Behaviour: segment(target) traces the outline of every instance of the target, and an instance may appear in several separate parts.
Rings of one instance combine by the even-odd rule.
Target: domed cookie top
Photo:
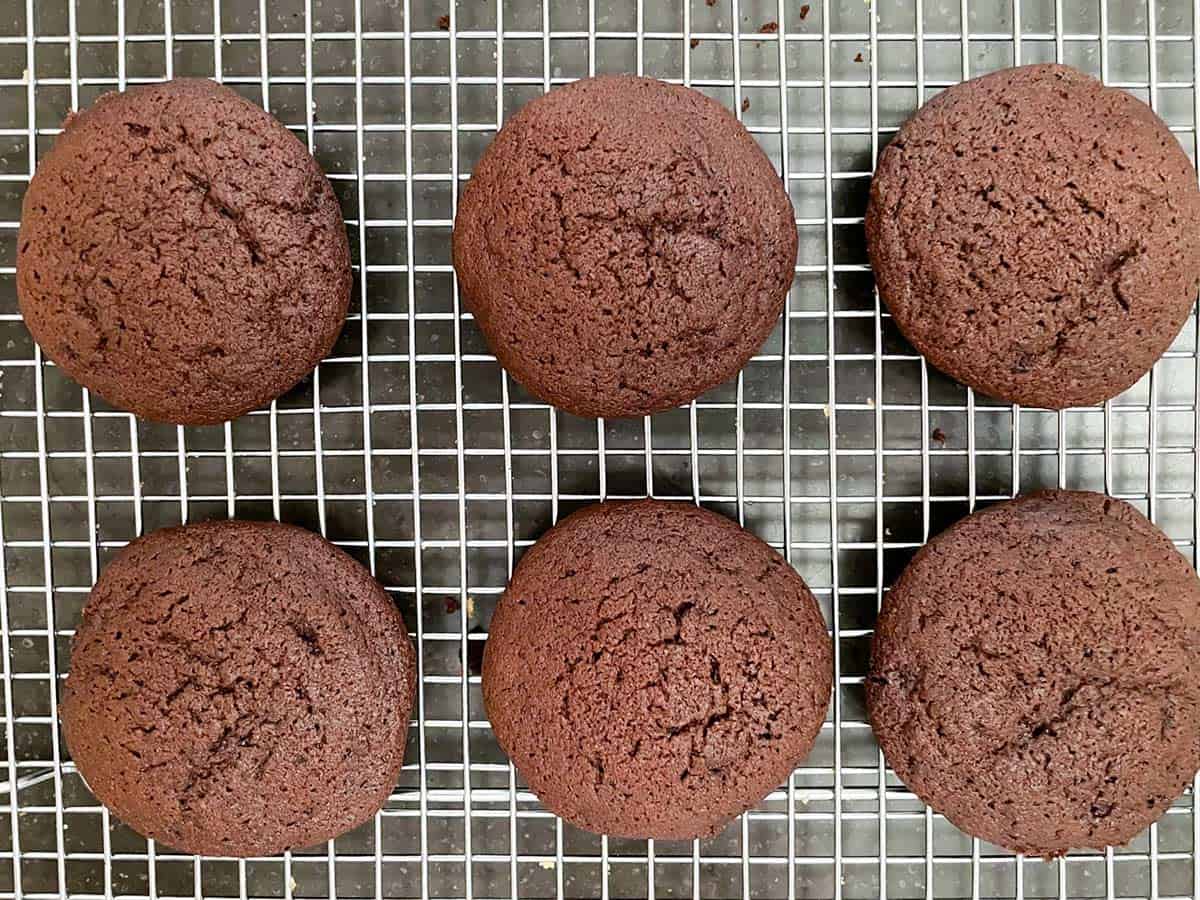
[[[683,503],[600,503],[569,516],[524,555],[491,621],[483,668],[483,696],[496,738],[544,806],[581,828],[631,837],[687,839],[718,834],[729,821],[779,786],[810,749],[827,711],[831,686],[831,647],[818,606],[799,575],[769,546],[724,518]]]
[[[65,130],[39,165],[24,198],[17,257],[18,300],[27,325],[48,356],[72,377],[111,403],[144,418],[186,424],[218,423],[264,405],[297,384],[333,346],[347,312],[351,279],[348,244],[339,205],[329,183],[303,145],[268,113],[224,87],[208,80],[182,79],[104,95],[90,109],[68,118]]]
[[[1195,170],[1169,128],[1140,100],[1064,66],[1037,65],[999,71],[949,88],[926,103],[882,153],[872,185],[866,225],[871,260],[881,294],[902,333],[933,365],[985,394],[1018,403],[1053,408],[1091,404],[1110,398],[1134,384],[1170,346],[1193,305],[1200,276],[1200,199]]]
[[[63,698],[62,724],[73,759],[95,795],[136,831],[182,851],[212,855],[259,856],[325,841],[366,821],[386,801],[402,765],[417,670],[403,621],[385,592],[359,563],[318,536],[293,526],[231,521],[160,530],[131,544],[104,570],[87,603],[75,640]]]
[[[1014,851],[1043,856],[1126,843],[1159,816],[1183,790],[1200,764],[1200,579],[1161,532],[1127,503],[1090,493],[1045,492],[992,507],[952,526],[919,551],[885,599],[874,643],[867,688],[869,719],[889,764],[911,791],[965,832]]]
[[[588,416],[637,416],[677,406],[735,375],[764,342],[779,318],[793,274],[798,239],[789,198],[774,167],[743,126],[720,104],[691,89],[633,76],[604,76],[571,83],[531,102],[505,124],[479,162],[463,194],[454,227],[453,257],[465,300],[501,364],[532,394],[572,413]]]

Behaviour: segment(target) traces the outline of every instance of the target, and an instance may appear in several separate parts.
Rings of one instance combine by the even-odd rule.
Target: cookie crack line
[[[597,127],[582,148],[559,149],[553,153],[535,144],[534,153],[550,168],[556,170],[557,178],[545,191],[555,204],[561,239],[560,244],[551,247],[551,259],[560,263],[573,277],[575,287],[591,301],[603,296],[606,288],[596,280],[597,271],[607,272],[615,281],[622,282],[624,271],[615,260],[628,254],[622,247],[621,237],[636,236],[641,240],[637,255],[648,260],[659,260],[667,269],[671,299],[689,303],[693,299],[679,280],[680,264],[663,252],[665,240],[688,236],[714,240],[727,250],[735,250],[741,245],[736,241],[731,246],[725,237],[726,204],[722,201],[717,215],[696,220],[686,216],[681,219],[664,214],[661,207],[688,202],[695,193],[675,184],[667,197],[656,197],[654,203],[659,210],[647,220],[640,219],[640,212],[644,207],[642,190],[632,187],[629,201],[610,212],[576,210],[568,214],[564,211],[564,194],[586,195],[590,188],[567,170],[566,156],[576,159],[592,148],[601,132]],[[593,262],[594,268],[582,269],[577,265],[568,235],[577,222],[611,225],[618,239],[604,258]],[[717,323],[692,327],[683,322],[683,327],[670,341],[649,342],[647,356],[659,355],[697,338],[712,335],[719,329]],[[684,163],[703,172],[710,181],[715,177],[701,156],[676,156],[654,173],[669,179]],[[622,380],[620,387],[651,397],[654,391]],[[655,268],[647,269],[645,288],[652,291],[657,285]],[[641,314],[650,315],[654,304],[649,300],[638,307]],[[536,308],[531,299],[513,296],[512,302]],[[731,335],[716,351],[721,352],[733,346],[737,341]],[[727,276],[723,254],[719,265],[722,276]],[[711,187],[708,192],[710,198],[720,192]]]

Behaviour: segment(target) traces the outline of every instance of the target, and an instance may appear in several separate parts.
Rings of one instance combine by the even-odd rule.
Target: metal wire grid
[[[927,535],[983,502],[1049,484],[1105,490],[1141,505],[1193,559],[1199,542],[1196,319],[1148,379],[1106,407],[1049,414],[980,400],[932,371],[900,340],[874,294],[862,246],[861,209],[878,148],[923,97],[967,75],[1030,60],[1063,59],[1149,98],[1194,153],[1200,4],[930,2],[825,5],[751,0],[663,5],[636,0],[547,0],[546,5],[484,0],[297,0],[192,4],[27,1],[0,14],[0,560],[6,599],[0,610],[8,803],[0,808],[0,896],[704,897],[1200,896],[1200,811],[1193,791],[1131,847],[1049,863],[1020,859],[967,839],[916,801],[884,768],[861,708],[866,649],[882,588]],[[316,528],[365,561],[399,602],[418,646],[422,677],[408,763],[388,806],[371,824],[326,846],[269,860],[196,860],[146,842],[111,818],[86,791],[58,739],[56,698],[78,612],[103,561],[135,535],[169,523],[229,515],[286,519]],[[480,702],[477,667],[488,617],[517,555],[559,515],[596,498],[650,495],[693,499],[728,513],[782,549],[819,595],[835,639],[838,691],[815,752],[778,792],[715,840],[692,844],[608,840],[578,832],[542,811],[494,745]],[[689,407],[640,421],[593,423],[553,412],[506,379],[462,310],[447,253],[457,190],[502,118],[550,86],[594,72],[631,70],[688,83],[729,103],[776,161],[796,208],[802,244],[788,315],[743,375]],[[142,424],[80,391],[39,355],[16,315],[13,261],[20,195],[65,114],[106,90],[182,74],[216,76],[267,106],[314,149],[342,198],[357,264],[356,304],[338,348],[308,383],[269,408],[218,429],[185,429]]]

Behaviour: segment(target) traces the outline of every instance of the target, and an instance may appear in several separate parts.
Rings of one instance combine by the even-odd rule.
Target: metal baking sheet
[[[980,399],[923,364],[881,311],[865,256],[861,218],[876,152],[923,99],[962,78],[1016,63],[1065,60],[1151,101],[1195,158],[1200,1],[1155,0],[738,2],[631,0],[11,0],[0,7],[0,645],[3,667],[4,794],[0,794],[0,897],[242,897],[709,898],[1189,897],[1200,895],[1200,813],[1194,791],[1128,847],[1049,862],[1019,858],[969,839],[921,805],[886,769],[864,719],[862,681],[880,593],[920,543],[979,504],[1041,486],[1106,489],[1144,509],[1194,562],[1197,540],[1197,330],[1194,316],[1152,375],[1107,406],[1053,413]],[[332,843],[268,860],[195,859],[146,842],[98,806],[68,761],[55,718],[72,632],[95,573],[130,538],[166,524],[232,516],[294,521],[320,531],[367,563],[400,604],[421,654],[420,702],[404,772],[385,810],[371,823]],[[718,838],[697,844],[607,840],[572,829],[542,810],[494,744],[480,701],[478,665],[491,611],[516,557],[559,516],[595,499],[649,495],[693,500],[732,516],[783,551],[816,591],[836,640],[837,693],[815,751],[783,786]],[[788,314],[744,373],[689,406],[644,420],[593,422],[554,412],[504,376],[460,305],[450,264],[449,239],[457,192],[500,122],[533,96],[578,76],[627,70],[684,82],[723,101],[741,117],[779,168],[794,202],[801,244]],[[334,353],[311,379],[271,407],[223,427],[185,429],[140,423],[83,392],[41,357],[16,313],[14,264],[21,194],[67,112],[110,90],[178,75],[214,76],[268,108],[312,147],[341,196],[357,268],[353,313]]]

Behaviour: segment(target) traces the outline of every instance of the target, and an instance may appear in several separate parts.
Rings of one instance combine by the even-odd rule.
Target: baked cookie
[[[27,326],[46,354],[76,380],[112,404],[144,418],[182,424],[208,424],[226,421],[265,404],[299,383],[331,349],[347,314],[351,277],[348,243],[337,197],[306,148],[269,114],[222,85],[203,79],[181,79],[104,95],[87,111],[69,117],[53,148],[40,163],[24,197],[17,256],[18,301]]]
[[[62,723],[72,758],[94,794],[128,825],[148,837],[189,853],[230,856],[261,856],[328,840],[368,820],[386,801],[402,765],[416,678],[414,655],[403,621],[382,587],[354,559],[313,533],[289,525],[228,521],[160,530],[129,545],[103,572],[89,598],[75,640],[63,698]]]
[[[795,265],[797,234],[788,193],[770,161],[744,127],[718,102],[684,87],[632,76],[603,76],[572,83],[529,103],[504,126],[484,154],[462,196],[453,233],[453,259],[464,299],[500,363],[532,394],[567,411],[584,416],[639,416],[677,406],[734,376],[763,344],[784,308]]]
[[[687,504],[649,501],[594,504],[563,520],[524,555],[494,613],[484,657],[482,694],[496,738],[544,806],[580,828],[634,838],[688,839],[719,834],[727,823],[780,785],[810,750],[825,717],[831,693],[831,646],[819,608],[800,576],[770,547],[726,518]]]
[[[919,551],[885,598],[876,633],[866,690],[870,721],[890,766],[916,795],[963,831],[1013,851],[1048,857],[1079,849],[1124,844],[1159,817],[1187,785],[1200,765],[1200,579],[1166,536],[1130,505],[1095,493],[1042,492],[991,507],[952,526]]]
[[[865,227],[879,291],[901,332],[934,366],[981,392],[1010,402],[1052,408],[1094,404],[1119,394],[1140,379],[1172,343],[1193,306],[1200,277],[1200,196],[1195,169],[1169,128],[1142,102],[1069,67],[1034,65],[1001,71],[948,88],[925,104],[882,153],[871,188]]]

